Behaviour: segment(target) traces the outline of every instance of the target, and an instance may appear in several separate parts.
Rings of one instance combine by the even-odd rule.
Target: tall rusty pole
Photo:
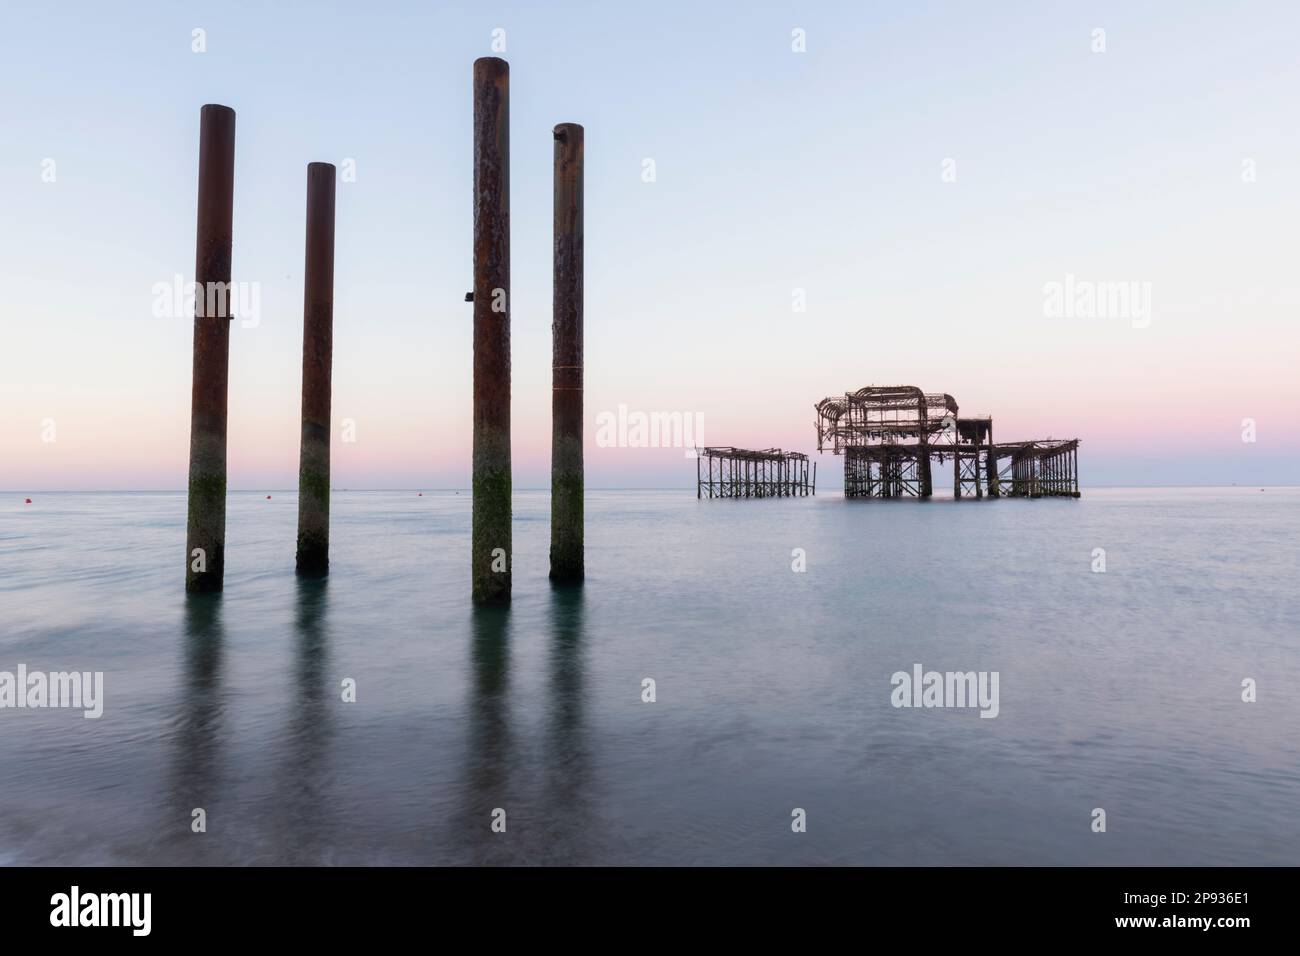
[[[221,105],[204,105],[201,110],[195,282],[197,286],[193,341],[192,394],[186,559],[186,592],[221,592],[224,580],[224,545],[227,480],[227,410],[232,236],[235,112]]]
[[[329,573],[330,446],[335,208],[335,166],[318,162],[308,165],[305,255],[302,397],[297,552],[296,567],[297,573],[322,576]]]
[[[473,436],[471,573],[473,601],[483,604],[502,604],[510,602],[512,573],[510,399],[509,64],[497,57],[477,58],[473,68],[474,178],[474,281]]]
[[[584,575],[583,374],[584,216],[584,128],[579,124],[563,123],[554,127],[553,294],[553,361],[550,579],[563,583],[580,582]]]

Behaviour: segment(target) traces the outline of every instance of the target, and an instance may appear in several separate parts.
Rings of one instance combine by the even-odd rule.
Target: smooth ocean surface
[[[475,611],[468,602],[468,493],[335,492],[331,575],[324,585],[294,579],[295,494],[234,493],[229,497],[226,592],[216,599],[183,595],[185,496],[181,493],[46,493],[0,499],[0,669],[105,671],[105,716],[95,721],[69,710],[0,710],[0,864],[1300,864],[1300,599],[1297,595],[1300,489],[1087,490],[1082,500],[863,502],[838,498],[697,502],[692,491],[590,492],[586,587],[560,592],[547,583],[549,499],[543,491],[515,495],[515,599],[509,611]],[[928,669],[1000,671],[1000,714],[892,708],[890,675],[920,662]],[[807,810],[807,833],[790,832],[793,807]],[[1090,832],[1093,807],[1107,810],[1107,833]],[[1258,681],[1258,702],[1240,701],[1244,677]],[[207,833],[190,832],[194,807],[207,810]],[[490,832],[491,811],[507,810],[507,833]],[[1107,573],[1091,572],[1093,548],[1106,549]],[[343,679],[356,679],[358,702],[341,701]],[[657,681],[657,702],[641,702],[644,677]],[[807,572],[791,572],[793,548],[805,549]]]

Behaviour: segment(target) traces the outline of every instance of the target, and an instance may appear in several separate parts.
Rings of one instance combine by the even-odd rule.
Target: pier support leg
[[[186,552],[186,592],[221,592],[224,581],[224,543],[227,483],[227,413],[232,232],[235,113],[230,107],[206,104],[201,111],[195,281],[197,288],[193,335],[192,398]]]
[[[551,526],[550,579],[559,582],[578,582],[584,578],[583,362],[584,232],[584,130],[582,125],[567,123],[554,127],[553,266],[553,365]],[[697,454],[697,499],[699,495],[699,460]]]
[[[330,453],[334,248],[335,226],[335,167],[329,163],[309,163],[307,176],[302,393],[298,525],[296,567],[298,573],[324,576],[329,571]]]
[[[474,311],[471,577],[473,601],[486,604],[509,603],[511,592],[512,532],[510,416],[510,265],[508,64],[498,57],[478,58],[473,65],[474,213]]]
[[[998,467],[996,450],[993,442],[992,431],[992,424],[990,420],[987,436],[988,446],[986,461],[986,481],[988,488],[988,493],[991,498],[1000,498],[1000,491],[998,479]]]

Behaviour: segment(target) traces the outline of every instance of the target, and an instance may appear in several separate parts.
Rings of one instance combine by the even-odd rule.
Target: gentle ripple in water
[[[514,602],[508,611],[473,609],[468,600],[468,495],[335,492],[331,575],[327,582],[299,582],[292,573],[296,496],[230,495],[225,595],[187,599],[183,593],[184,494],[45,494],[0,505],[0,669],[104,670],[106,714],[96,722],[69,711],[0,710],[0,862],[53,864],[835,863],[840,864],[1295,864],[1300,862],[1300,776],[1296,581],[1300,494],[1297,490],[1091,490],[1081,501],[847,502],[839,498],[697,502],[690,492],[594,492],[587,503],[589,577],[583,590],[553,590],[547,582],[548,496],[516,495]],[[972,710],[896,710],[889,705],[890,675],[917,662],[939,670],[999,670],[1001,716],[987,721]],[[1240,680],[1258,679],[1259,702],[1240,702]],[[1107,809],[1108,833],[1090,833],[1091,808]],[[790,832],[791,808],[808,810],[807,834]],[[1092,548],[1107,549],[1107,574],[1090,573]],[[492,808],[507,809],[507,834],[489,831]],[[193,807],[207,810],[208,833],[189,831]],[[657,703],[641,703],[642,678],[657,680]],[[791,573],[791,549],[806,549],[807,573]],[[356,679],[359,701],[342,703],[341,680]]]

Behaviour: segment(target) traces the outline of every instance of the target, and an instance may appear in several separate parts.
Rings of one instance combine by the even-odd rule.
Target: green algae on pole
[[[565,123],[554,127],[553,294],[553,361],[550,579],[563,583],[580,582],[584,576],[584,487],[582,431],[583,425],[583,290],[584,220],[583,197],[584,130],[581,125]]]
[[[502,604],[510,601],[512,570],[510,404],[510,272],[509,162],[509,71],[507,62],[494,56],[477,59],[473,66],[473,202],[474,224],[473,249],[474,286],[471,293],[474,309],[471,577],[473,601],[484,604]]]
[[[224,581],[224,545],[227,480],[227,410],[232,232],[235,112],[221,105],[204,105],[201,111],[195,281],[197,290],[193,335],[192,395],[186,558],[186,592],[221,592]]]
[[[335,208],[335,166],[318,162],[308,165],[306,219],[302,395],[298,524],[296,567],[297,573],[321,576],[328,574],[329,556],[330,445]]]

